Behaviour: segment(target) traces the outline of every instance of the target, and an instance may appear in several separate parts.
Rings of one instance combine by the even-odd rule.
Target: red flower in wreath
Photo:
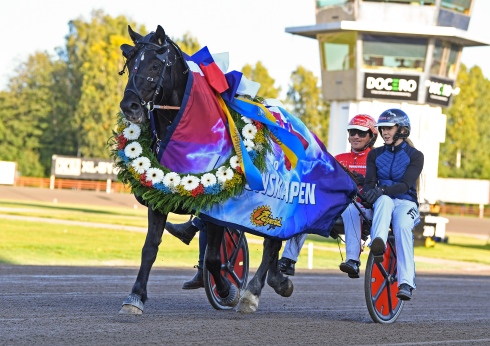
[[[117,137],[118,143],[118,149],[124,149],[128,140],[127,140],[122,134]]]
[[[140,182],[143,186],[150,187],[150,188],[154,186],[153,185],[151,181],[152,180],[146,180],[146,174],[144,173],[140,175]]]
[[[253,125],[255,125],[258,131],[262,129],[264,125],[261,122],[253,120]]]
[[[204,187],[200,182],[198,186],[199,187],[197,187],[191,191],[192,196],[195,197],[199,195],[204,194]]]

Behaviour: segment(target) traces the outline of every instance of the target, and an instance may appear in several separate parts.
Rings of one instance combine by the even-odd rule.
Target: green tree
[[[124,43],[131,43],[127,30],[128,20],[123,16],[114,18],[99,11],[93,11],[91,21],[87,22],[82,19],[73,20],[69,24],[69,33],[66,40],[66,50],[62,52],[65,57],[69,69],[70,83],[72,87],[71,99],[74,111],[73,115],[73,124],[76,131],[77,154],[86,157],[98,157],[109,158],[109,152],[106,143],[116,122],[119,103],[127,80],[117,75],[124,63],[120,50],[120,45]],[[144,32],[145,28],[138,28],[134,23],[130,23],[131,27],[139,32]]]
[[[325,144],[328,137],[329,113],[329,104],[323,98],[321,88],[318,84],[318,79],[313,73],[302,66],[298,66],[291,74],[291,82],[287,94],[287,104],[292,107],[292,113],[300,118],[314,134],[316,134]]]
[[[281,90],[281,87],[274,87],[275,80],[269,75],[268,71],[264,65],[259,61],[252,67],[249,63],[243,67],[241,71],[245,77],[261,84],[258,95],[264,98],[273,98],[277,99]]]
[[[87,157],[109,157],[107,142],[115,125],[120,101],[128,78],[117,75],[125,63],[120,50],[120,44],[131,43],[127,30],[128,23],[136,31],[143,35],[147,33],[144,26],[139,26],[122,16],[114,18],[104,14],[101,10],[93,12],[89,22],[81,18],[70,21],[65,46],[56,48],[58,56],[54,57],[44,53],[35,53],[19,66],[6,91],[0,92],[0,160],[16,160],[22,175],[40,176],[49,174],[52,155],[75,155]],[[189,55],[200,49],[198,40],[187,33],[182,38],[175,40]]]
[[[49,96],[51,111],[49,115],[38,120],[44,129],[40,137],[40,160],[46,175],[50,174],[51,163],[53,154],[73,156],[77,154],[77,131],[73,124],[73,115],[75,110],[75,106],[71,100],[73,89],[68,76],[68,66],[63,60],[52,60],[50,75]]]
[[[18,169],[22,175],[33,176],[41,176],[45,173],[40,160],[41,144],[41,138],[47,126],[47,120],[53,112],[53,96],[52,92],[53,80],[51,76],[53,69],[53,63],[51,57],[46,53],[37,52],[27,58],[26,62],[20,64],[16,70],[16,75],[9,80],[8,91],[3,91],[0,95],[0,124],[0,160],[17,161]]]
[[[183,36],[182,38],[172,38],[173,41],[180,47],[183,52],[189,55],[192,55],[198,51],[202,48],[200,44],[197,39],[198,38],[193,37],[189,32],[186,32]]]
[[[462,64],[457,80],[457,84],[461,90],[460,94],[454,97],[452,106],[446,109],[447,121],[445,142],[441,144],[439,162],[439,176],[448,177],[490,179],[490,159],[488,155],[488,148],[490,144],[490,124],[488,120],[490,116],[490,81],[485,79],[479,67],[474,67],[469,70]],[[458,168],[458,157],[460,157],[460,163]]]

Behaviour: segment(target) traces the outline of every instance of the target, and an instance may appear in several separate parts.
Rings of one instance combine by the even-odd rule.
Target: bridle
[[[172,106],[161,104],[164,97],[163,85],[167,69],[171,70],[172,66],[180,59],[184,60],[183,54],[180,48],[167,35],[163,44],[159,45],[150,41],[154,35],[154,31],[149,34],[134,43],[143,46],[139,49],[138,49],[133,70],[129,78],[128,86],[125,90],[125,92],[132,92],[137,96],[142,106],[147,109],[147,115],[149,119],[150,112],[155,109],[172,110],[179,110],[181,106]],[[149,76],[142,76],[138,74],[138,71],[140,64],[144,59],[145,53],[151,51],[155,51],[157,59],[162,62],[163,66],[153,89],[153,93],[152,100],[147,102],[144,100],[136,85],[136,78],[142,78],[150,83],[154,83],[154,78]],[[173,62],[169,60],[170,48],[170,43],[178,52]],[[132,59],[134,54],[131,54],[127,59],[123,68],[119,73],[121,75],[124,73],[127,66],[127,62]],[[170,76],[173,86],[173,75],[170,70]],[[188,67],[183,73],[188,73],[189,69]],[[161,93],[160,99],[157,99]]]

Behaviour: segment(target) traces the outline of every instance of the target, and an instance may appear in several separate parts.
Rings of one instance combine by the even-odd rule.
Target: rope
[[[343,256],[342,253],[340,246],[340,242],[339,238],[341,237],[338,237],[337,240],[338,245],[339,249],[339,251],[341,258],[342,262],[344,262]]]

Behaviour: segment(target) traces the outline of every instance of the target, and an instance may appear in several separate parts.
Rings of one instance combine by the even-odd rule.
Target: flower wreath
[[[211,171],[199,174],[180,174],[162,166],[150,148],[152,140],[152,134],[149,122],[139,125],[131,123],[124,118],[123,113],[118,114],[117,130],[111,138],[112,149],[111,154],[119,170],[118,177],[122,182],[131,186],[132,193],[143,198],[153,209],[164,213],[168,213],[180,208],[190,212],[202,210],[216,203],[221,203],[242,192],[246,183],[243,172],[240,166],[240,160],[233,147],[231,155],[223,165]],[[247,151],[255,166],[262,172],[266,167],[265,155],[272,149],[268,140],[269,136],[269,131],[263,124],[245,117],[230,109],[231,114],[238,130],[242,134]]]

